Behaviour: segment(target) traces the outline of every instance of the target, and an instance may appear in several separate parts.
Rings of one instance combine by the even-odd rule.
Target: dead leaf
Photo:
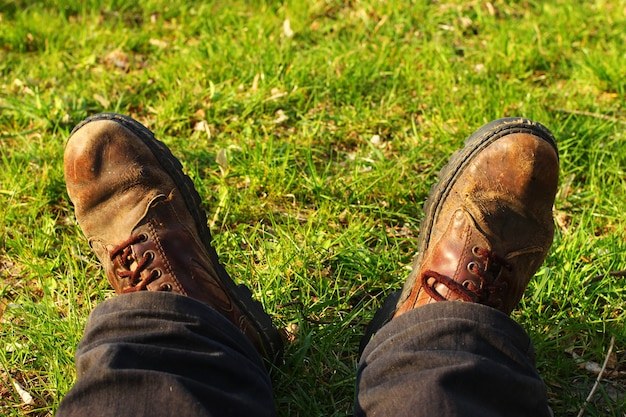
[[[271,92],[271,96],[266,99],[266,101],[271,101],[276,100],[287,95],[287,92],[283,92],[281,91],[277,88],[272,88]]]
[[[273,122],[275,124],[279,124],[284,122],[288,120],[289,118],[284,112],[282,109],[278,109],[275,114],[276,118]]]
[[[14,380],[13,381],[13,385],[21,399],[24,404],[29,405],[33,404],[34,402],[32,395],[18,382]]]
[[[128,70],[130,66],[130,61],[127,54],[120,49],[116,49],[108,54],[104,59],[105,63],[112,66],[124,71]]]
[[[283,35],[288,38],[290,38],[294,36],[294,33],[292,29],[291,28],[289,19],[285,19],[283,23]]]
[[[164,49],[168,47],[168,43],[165,41],[160,40],[156,39],[150,39],[149,42],[149,44]]]
[[[555,213],[555,220],[558,226],[565,235],[569,232],[569,228],[572,220],[570,215],[564,212],[559,211]]]
[[[109,100],[108,100],[101,95],[99,94],[94,94],[93,97],[103,108],[109,108],[110,104]]]

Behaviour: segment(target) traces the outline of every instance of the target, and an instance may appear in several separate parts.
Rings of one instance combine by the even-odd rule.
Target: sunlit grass
[[[561,150],[561,186],[554,210],[558,226],[554,246],[514,316],[529,332],[537,348],[538,367],[548,386],[555,416],[576,416],[596,377],[575,361],[602,363],[611,337],[615,336],[615,351],[608,375],[585,415],[624,416],[625,278],[607,273],[626,269],[626,168],[624,47],[626,37],[625,1],[424,1],[198,2],[67,0],[34,2],[13,0],[0,3],[0,252],[1,294],[0,415],[51,415],[74,381],[73,353],[89,311],[101,300],[112,295],[77,225],[63,184],[62,149],[71,128],[86,116],[105,110],[131,115],[150,127],[182,160],[204,200],[218,253],[237,282],[246,282],[280,327],[290,330],[284,365],[272,373],[281,416],[345,416],[351,414],[358,344],[362,332],[386,294],[399,287],[407,275],[422,214],[421,206],[439,169],[467,135],[493,118],[518,115],[538,120],[553,130]],[[32,394],[33,404],[24,404],[13,382]]]

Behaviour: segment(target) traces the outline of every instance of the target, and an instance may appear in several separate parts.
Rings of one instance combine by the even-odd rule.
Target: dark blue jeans
[[[535,368],[533,348],[529,338],[520,326],[500,311],[479,304],[460,302],[440,302],[423,306],[403,314],[382,327],[368,344],[362,355],[357,377],[357,398],[355,406],[355,416],[478,416],[482,417],[551,416],[547,401],[547,390]]]
[[[275,412],[271,383],[261,358],[246,337],[232,324],[213,309],[191,298],[164,292],[139,292],[117,296],[102,303],[92,312],[76,354],[78,379],[57,410],[57,416],[117,416],[159,416],[274,416]]]
[[[276,415],[270,379],[261,358],[237,328],[209,307],[193,299],[168,293],[141,292],[115,297],[100,304],[91,315],[76,354],[78,379],[59,407],[57,416],[271,416]],[[545,387],[534,366],[531,342],[522,329],[505,315],[488,307],[462,302],[441,302],[419,308],[394,319],[380,330],[364,350],[358,370],[355,416],[549,416]]]

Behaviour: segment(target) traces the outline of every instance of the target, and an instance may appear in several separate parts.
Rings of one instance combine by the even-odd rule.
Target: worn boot
[[[204,212],[200,206],[200,198],[191,181],[182,171],[182,166],[163,143],[157,140],[149,130],[133,119],[115,114],[106,113],[90,117],[75,127],[67,144],[64,157],[65,174],[68,193],[75,207],[76,218],[102,265],[109,281],[118,294],[139,291],[167,291],[191,297],[205,303],[223,315],[242,331],[264,357],[270,361],[277,360],[282,350],[281,336],[260,304],[252,300],[250,290],[244,286],[236,286],[219,262],[213,247]]]
[[[551,245],[554,231],[552,208],[557,188],[559,165],[557,149],[553,136],[544,126],[526,119],[504,118],[485,125],[467,139],[464,148],[454,154],[448,164],[441,170],[438,183],[433,186],[424,207],[425,217],[422,222],[412,271],[401,292],[392,294],[374,318],[364,341],[387,321],[417,307],[433,302],[457,300],[485,304],[509,315],[521,298],[529,281],[542,264]]]

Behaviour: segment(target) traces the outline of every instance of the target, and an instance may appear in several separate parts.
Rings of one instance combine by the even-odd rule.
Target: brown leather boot
[[[486,304],[509,315],[521,298],[529,281],[543,262],[552,243],[554,230],[552,210],[557,189],[559,166],[557,149],[553,136],[544,126],[526,119],[507,118],[494,121],[484,126],[467,139],[464,149],[456,153],[440,173],[440,181],[432,188],[425,206],[425,215],[418,240],[418,253],[413,264],[413,270],[396,304],[395,318],[409,310],[429,303],[447,300],[458,300]]]
[[[234,323],[250,340],[261,354],[270,361],[277,360],[282,350],[282,341],[279,333],[259,303],[252,300],[250,290],[244,286],[236,286],[219,262],[213,247],[204,212],[200,206],[200,198],[191,181],[182,171],[182,166],[163,143],[157,140],[149,130],[133,119],[115,114],[105,113],[90,117],[75,127],[65,148],[64,163],[68,193],[74,205],[77,220],[104,268],[107,278],[118,294],[144,290],[173,292],[197,299],[212,307]]]
[[[554,228],[552,209],[557,188],[559,165],[557,149],[553,136],[544,126],[526,119],[505,118],[486,124],[467,139],[464,148],[453,155],[449,163],[441,170],[438,183],[433,186],[424,207],[425,217],[422,222],[418,239],[418,252],[413,263],[413,269],[401,292],[390,295],[369,325],[361,346],[361,351],[375,331],[391,319],[412,309],[429,303],[451,300],[481,303],[510,314],[520,300],[529,281],[541,265],[552,243]]]

